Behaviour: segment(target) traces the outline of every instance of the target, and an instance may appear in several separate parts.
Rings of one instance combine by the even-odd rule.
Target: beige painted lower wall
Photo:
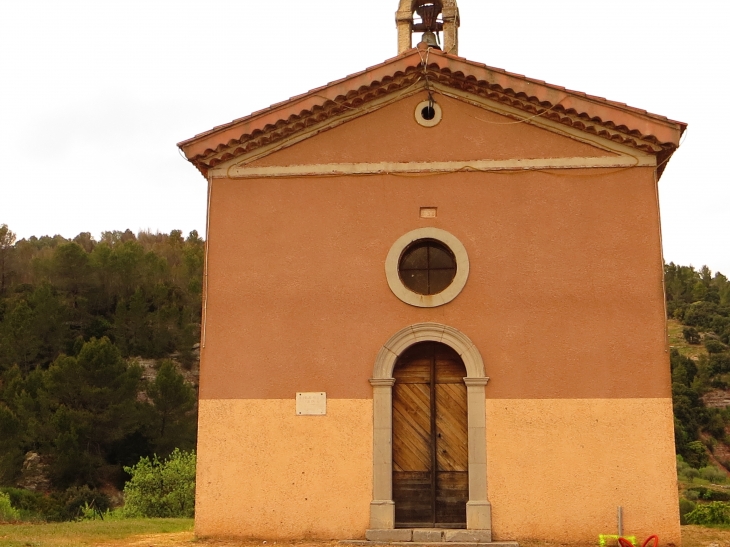
[[[268,538],[362,538],[368,523],[372,488],[372,400],[327,400],[327,416],[295,416],[295,398],[283,400],[201,400],[199,411],[198,464],[195,529],[198,536],[234,536]]]
[[[493,538],[498,539],[522,539],[535,538],[571,542],[597,542],[599,534],[615,534],[617,527],[617,506],[623,506],[624,534],[635,535],[642,540],[650,534],[658,534],[662,544],[681,544],[678,508],[672,402],[668,399],[487,400],[487,441],[489,497],[493,508]]]
[[[624,532],[642,539],[656,532],[663,544],[680,542],[671,399],[596,399],[486,400],[487,427],[488,486],[493,515],[494,540],[546,539],[571,543],[596,543],[600,533],[613,534],[616,530],[616,507],[624,506]],[[281,400],[200,400],[199,422],[196,533],[200,536],[230,536],[272,538],[362,538],[368,525],[372,486],[372,400],[327,400],[327,416],[296,417],[294,399]]]

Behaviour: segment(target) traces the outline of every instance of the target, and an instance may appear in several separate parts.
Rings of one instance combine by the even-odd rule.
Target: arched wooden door
[[[466,524],[466,503],[468,499],[468,448],[467,393],[464,381],[467,372],[459,355],[451,347],[435,342],[422,342],[412,346],[399,357],[394,370],[393,403],[393,497],[395,504],[395,527],[431,527],[464,528]]]

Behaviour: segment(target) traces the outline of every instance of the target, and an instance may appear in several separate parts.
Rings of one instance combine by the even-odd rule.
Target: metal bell
[[[440,48],[436,35],[430,31],[425,31],[422,36],[422,42],[433,48]]]

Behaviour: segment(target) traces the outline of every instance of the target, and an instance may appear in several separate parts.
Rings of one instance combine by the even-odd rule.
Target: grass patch
[[[696,359],[701,355],[708,355],[704,345],[692,345],[687,343],[683,335],[683,330],[685,326],[675,319],[668,319],[667,325],[668,331],[668,338],[670,347],[677,348],[681,354],[687,357]]]
[[[135,536],[145,536],[161,534],[173,534],[183,532],[192,532],[194,519],[122,519],[116,520],[71,522],[39,524],[12,524],[0,525],[0,547],[69,547],[98,545],[111,543],[116,544],[128,539],[131,543]]]

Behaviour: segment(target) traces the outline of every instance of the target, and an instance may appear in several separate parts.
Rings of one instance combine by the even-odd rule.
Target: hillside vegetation
[[[683,523],[706,524],[730,524],[730,497],[728,473],[730,466],[730,438],[727,433],[730,422],[730,293],[730,284],[725,276],[719,273],[714,274],[706,267],[698,270],[669,263],[665,268],[665,276],[672,383],[678,475],[680,492],[680,512]]]
[[[32,490],[57,492],[59,507],[88,497],[88,492],[98,488],[117,492],[125,482],[123,467],[135,465],[143,456],[168,456],[174,448],[190,449],[195,447],[197,343],[199,336],[204,241],[193,231],[185,239],[178,230],[168,234],[105,232],[98,243],[86,232],[69,241],[59,236],[18,240],[4,224],[0,228],[0,485],[20,485]],[[20,500],[22,494],[12,491],[10,496]]]
[[[707,464],[709,458],[704,446],[712,449],[719,448],[716,452],[717,460],[726,467],[730,464],[730,452],[723,448],[726,444],[726,428],[730,423],[730,414],[723,398],[730,384],[730,284],[724,275],[717,273],[713,276],[707,266],[696,272],[692,267],[677,266],[671,263],[665,267],[665,281],[669,327],[670,358],[675,419],[675,438],[677,451],[690,466],[700,468]]]

